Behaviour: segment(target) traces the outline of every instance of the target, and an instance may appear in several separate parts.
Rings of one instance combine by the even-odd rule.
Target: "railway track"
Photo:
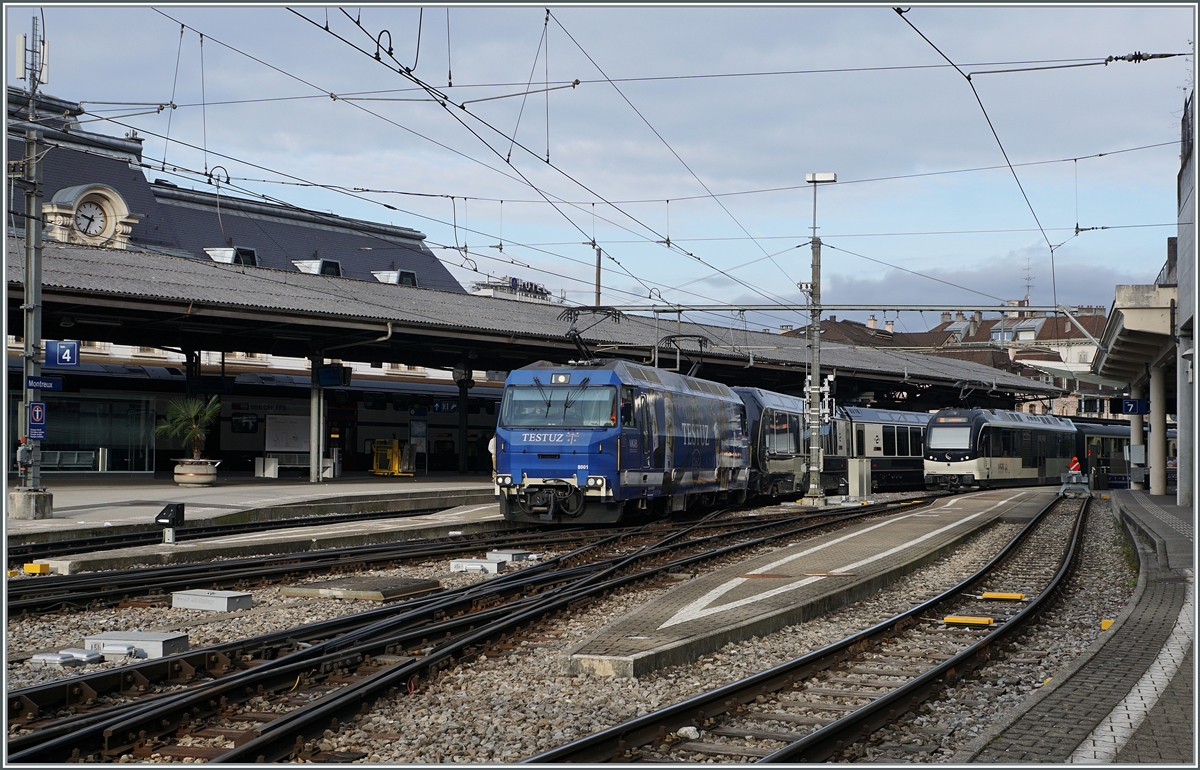
[[[774,668],[530,758],[526,762],[683,762],[719,758],[729,761],[790,762],[836,761],[841,752],[886,724],[890,724],[991,657],[1005,641],[1040,610],[1064,581],[1075,558],[1088,504],[1060,499],[1051,502],[988,564],[953,588],[877,625]]]
[[[438,513],[446,507],[431,507],[401,511],[384,511],[318,515],[264,521],[182,527],[175,530],[176,541],[187,541],[227,535],[263,532],[298,527],[318,526],[390,518],[403,518]],[[156,528],[151,530],[94,536],[74,539],[13,545],[7,548],[7,558],[9,565],[31,560],[54,558],[79,553],[162,543],[162,529]]]
[[[584,545],[564,555],[471,586],[280,634],[71,678],[8,693],[10,711],[26,734],[9,737],[10,760],[22,762],[56,762],[82,758],[113,759],[125,754],[149,756],[152,752],[230,762],[315,757],[306,742],[383,695],[415,691],[422,680],[460,661],[512,648],[511,634],[530,634],[540,619],[592,602],[597,595],[674,570],[783,538],[907,506],[893,503],[815,522],[808,513],[769,521],[756,518],[718,532],[715,517],[683,528],[646,528],[636,533],[623,532]],[[205,747],[182,745],[198,741],[219,744]]]

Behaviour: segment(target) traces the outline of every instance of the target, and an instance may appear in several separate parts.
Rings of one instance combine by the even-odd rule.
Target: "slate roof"
[[[49,202],[59,190],[80,185],[99,183],[112,187],[123,197],[131,212],[144,218],[132,227],[130,242],[161,251],[183,251],[199,259],[210,260],[204,249],[232,245],[255,249],[259,265],[297,272],[293,260],[327,259],[339,261],[343,276],[375,281],[371,271],[396,270],[415,272],[419,287],[458,292],[466,291],[423,242],[426,236],[416,230],[223,195],[201,190],[184,190],[172,184],[151,184],[141,169],[142,139],[117,137],[85,131],[60,115],[78,105],[40,93],[39,106],[50,115],[37,124],[49,149],[42,160],[43,200]],[[11,160],[24,156],[25,93],[8,87],[8,155]],[[15,211],[24,211],[24,196],[17,196],[13,202]]]
[[[47,242],[43,254],[43,283],[48,294],[57,289],[121,297],[170,300],[212,307],[261,309],[310,315],[316,319],[368,319],[382,323],[463,333],[489,333],[503,339],[551,340],[561,344],[570,326],[562,306],[508,301],[457,292],[418,289],[382,283],[242,266],[150,253],[82,247]],[[974,363],[904,351],[822,344],[822,365],[849,374],[952,384],[965,381],[1026,393],[1058,393],[1051,386]],[[706,335],[713,343],[703,357],[745,361],[751,351],[756,362],[805,366],[809,357],[806,341],[781,335],[685,323],[680,333]],[[661,335],[676,332],[674,320],[661,322],[657,331],[654,318],[626,315],[619,321],[607,318],[595,324],[595,317],[585,311],[577,321],[583,337],[595,349],[606,345],[639,346],[652,350]],[[23,277],[24,242],[10,237],[5,245],[9,285],[19,285]],[[684,340],[682,346],[695,352],[697,345]]]

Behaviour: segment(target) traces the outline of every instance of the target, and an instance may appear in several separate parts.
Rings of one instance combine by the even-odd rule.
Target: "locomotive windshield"
[[[584,382],[576,386],[511,385],[506,388],[501,411],[500,425],[507,428],[520,427],[615,427],[617,423],[617,388],[607,385],[589,386],[585,377]]]
[[[970,439],[970,427],[958,427],[932,426],[927,429],[926,442],[926,448],[933,450],[967,450],[971,448]]]

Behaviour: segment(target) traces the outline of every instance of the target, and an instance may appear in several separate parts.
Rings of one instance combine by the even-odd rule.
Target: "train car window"
[[[232,413],[230,428],[232,433],[247,434],[257,433],[258,429],[259,419],[257,414],[249,413]]]
[[[856,426],[855,437],[855,446],[854,453],[856,457],[862,457],[866,456],[865,447],[865,429],[861,426]]]
[[[896,456],[896,433],[895,426],[885,425],[883,428],[883,456]]]
[[[991,447],[992,429],[986,426],[980,429],[978,441],[978,457],[991,457]]]
[[[922,456],[924,450],[923,445],[924,433],[923,429],[916,427],[910,427],[910,433],[911,453],[915,456]]]
[[[897,456],[910,456],[909,435],[907,427],[903,426],[897,426],[896,431],[896,452]]]
[[[1001,451],[1000,456],[1008,458],[1016,456],[1013,449],[1013,429],[1000,429],[1001,443]]]
[[[621,424],[624,427],[635,427],[634,408],[634,403],[636,395],[636,390],[632,387],[624,386],[621,390],[621,404],[620,408]]]
[[[801,443],[800,436],[800,420],[798,416],[793,414],[788,414],[788,443],[787,454],[799,454]]]
[[[387,394],[379,392],[368,392],[362,393],[362,402],[365,409],[378,411],[386,409],[388,400]]]
[[[1033,441],[1030,431],[1020,431],[1020,438],[1021,442],[1020,449],[1020,454],[1023,468],[1032,468],[1037,466],[1033,454]]]

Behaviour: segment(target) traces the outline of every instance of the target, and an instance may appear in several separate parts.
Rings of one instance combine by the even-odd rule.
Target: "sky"
[[[805,173],[835,172],[838,182],[819,186],[816,215],[822,247],[822,302],[829,304],[958,304],[974,309],[1029,295],[1032,304],[1111,305],[1116,284],[1152,282],[1166,259],[1166,240],[1176,234],[1180,117],[1193,82],[1195,6],[914,6],[901,17],[888,6],[549,6],[355,6],[6,6],[7,84],[18,86],[11,39],[43,13],[51,60],[46,93],[83,104],[87,130],[143,137],[148,177],[211,191],[206,169],[222,180],[222,190],[417,229],[464,287],[491,274],[535,281],[572,304],[593,304],[596,242],[602,250],[602,303],[803,304],[798,282],[810,281],[813,192]],[[694,320],[767,329],[807,323],[799,311],[688,314]],[[901,331],[923,331],[939,322],[935,313],[887,313]],[[1104,59],[1136,52],[1184,55],[1135,63]]]

